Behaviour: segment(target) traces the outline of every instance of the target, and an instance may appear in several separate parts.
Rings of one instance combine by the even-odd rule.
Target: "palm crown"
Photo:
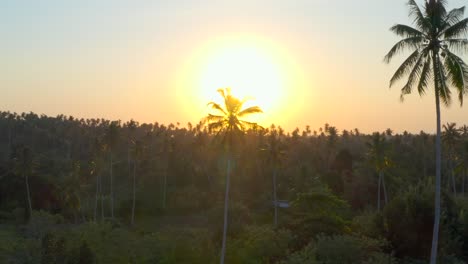
[[[415,28],[405,25],[398,24],[389,29],[403,39],[394,45],[385,57],[385,61],[389,63],[395,55],[404,50],[412,50],[412,53],[397,70],[390,81],[390,86],[394,86],[395,82],[408,75],[408,80],[401,90],[401,99],[405,94],[410,94],[413,88],[417,88],[419,95],[424,94],[431,78],[433,76],[436,92],[441,98],[445,105],[449,105],[451,101],[451,93],[449,89],[449,85],[453,86],[458,93],[458,97],[461,104],[463,103],[463,96],[468,86],[468,67],[459,56],[455,55],[452,51],[465,52],[468,50],[468,40],[463,38],[468,31],[468,18],[463,19],[465,7],[461,7],[447,12],[445,7],[446,5],[446,0],[429,0],[425,2],[424,10],[421,10],[414,0],[410,0],[408,4],[410,8],[410,15],[414,20]]]
[[[217,89],[218,93],[224,98],[224,106],[214,102],[209,102],[208,105],[218,113],[216,114],[208,114],[205,120],[209,122],[208,127],[210,131],[218,132],[216,134],[224,133],[224,141],[228,138],[230,143],[234,134],[243,132],[249,129],[254,129],[258,127],[258,124],[240,119],[248,115],[262,112],[259,106],[254,106],[242,109],[247,99],[241,100],[233,96],[229,88],[225,89]]]

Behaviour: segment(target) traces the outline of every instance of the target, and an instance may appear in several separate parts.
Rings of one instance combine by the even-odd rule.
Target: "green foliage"
[[[287,259],[282,261],[281,264],[297,264],[302,263],[325,264],[334,264],[338,263],[347,264],[368,264],[372,263],[377,264],[397,263],[393,257],[382,252],[382,248],[387,244],[381,240],[372,239],[367,237],[360,237],[352,235],[335,235],[333,236],[319,235],[314,240],[301,250],[290,255]]]
[[[296,247],[304,246],[310,239],[321,233],[332,234],[350,233],[350,222],[349,205],[343,200],[334,195],[327,188],[316,188],[307,193],[298,194],[297,199],[293,202],[290,214],[290,218],[287,225],[293,231],[296,236]]]
[[[377,240],[364,237],[359,237],[348,235],[343,235],[327,236],[321,235],[316,238],[315,244],[317,260],[324,264],[329,264],[340,263],[344,264],[361,263],[370,259],[373,255],[373,253],[378,253],[385,244],[384,242]]]
[[[234,239],[228,241],[228,246],[226,259],[228,263],[244,263],[248,264],[261,263],[272,263],[276,260],[283,258],[287,255],[289,247],[293,239],[293,237],[290,231],[282,229],[278,230],[274,230],[271,226],[248,226],[243,233]]]
[[[59,214],[54,215],[44,211],[33,211],[32,217],[28,223],[25,227],[25,233],[28,237],[41,238],[47,233],[52,231],[56,229],[57,225],[64,223],[64,218]]]

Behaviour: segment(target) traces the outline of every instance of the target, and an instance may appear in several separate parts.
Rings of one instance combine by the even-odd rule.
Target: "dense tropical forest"
[[[287,132],[277,125],[266,128],[254,127],[246,130],[227,153],[225,145],[204,123],[191,125],[126,122],[98,119],[81,119],[62,115],[55,117],[25,113],[0,112],[0,119],[0,228],[0,257],[2,263],[215,263],[219,261],[223,228],[223,216],[227,160],[232,159],[226,249],[226,263],[426,263],[430,251],[434,214],[434,150],[435,136],[424,132],[395,134],[390,129],[368,135],[357,130],[341,130],[329,124],[315,130],[309,127]],[[468,201],[466,194],[468,163],[468,127],[450,123],[443,126],[442,214],[439,247],[440,263],[465,263],[468,259]]]
[[[408,5],[415,27],[397,24],[390,30],[401,38],[383,59],[388,63],[404,49],[412,51],[390,80],[390,87],[403,79],[402,98],[416,90],[421,96],[432,88],[435,96],[435,133],[394,133],[391,128],[365,135],[357,129],[343,130],[328,124],[316,129],[308,126],[287,132],[279,125],[264,127],[248,121],[247,116],[263,112],[258,106],[245,107],[245,101],[235,97],[228,88],[218,90],[223,103],[208,102],[211,112],[197,124],[166,124],[100,119],[83,119],[61,115],[54,117],[29,113],[0,112],[0,263],[82,264],[93,263],[220,263],[336,264],[347,263],[370,264],[468,263],[468,125],[441,122],[441,107],[452,102],[451,88],[455,91],[461,104],[468,89],[468,65],[454,53],[468,51],[468,19],[464,17],[464,7],[447,11],[444,0],[427,0],[421,9],[414,0],[409,0]]]

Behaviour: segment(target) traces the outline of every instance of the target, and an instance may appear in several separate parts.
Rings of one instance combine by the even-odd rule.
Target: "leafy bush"
[[[227,251],[227,263],[271,263],[285,256],[288,252],[289,247],[292,241],[293,237],[290,231],[282,229],[276,230],[269,226],[248,226],[240,236],[232,240],[228,240]]]

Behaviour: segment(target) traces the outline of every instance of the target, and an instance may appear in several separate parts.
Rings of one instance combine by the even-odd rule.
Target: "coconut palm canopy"
[[[215,102],[209,102],[208,105],[218,113],[216,114],[208,114],[205,120],[208,122],[209,131],[216,132],[218,136],[220,133],[224,133],[223,140],[225,140],[227,135],[231,140],[233,135],[241,133],[249,129],[256,129],[260,127],[257,123],[247,121],[242,119],[250,114],[263,113],[259,106],[254,106],[243,109],[243,107],[247,99],[240,100],[232,95],[230,87],[225,89],[217,89],[218,93],[222,96],[224,101],[222,106]]]
[[[462,104],[464,95],[468,87],[468,66],[454,52],[462,53],[468,51],[468,41],[465,37],[468,31],[468,18],[463,19],[465,7],[446,11],[446,0],[434,0],[426,1],[423,10],[418,6],[414,0],[410,0],[408,4],[410,9],[410,15],[414,20],[415,27],[399,24],[393,26],[390,30],[403,39],[393,46],[384,59],[388,64],[397,54],[405,50],[412,50],[411,54],[396,71],[390,81],[390,87],[407,75],[408,80],[401,90],[401,99],[415,88],[421,96],[425,93],[431,79],[434,79],[436,92],[440,97],[445,105],[451,105],[451,93],[449,86],[455,87],[460,103]]]

